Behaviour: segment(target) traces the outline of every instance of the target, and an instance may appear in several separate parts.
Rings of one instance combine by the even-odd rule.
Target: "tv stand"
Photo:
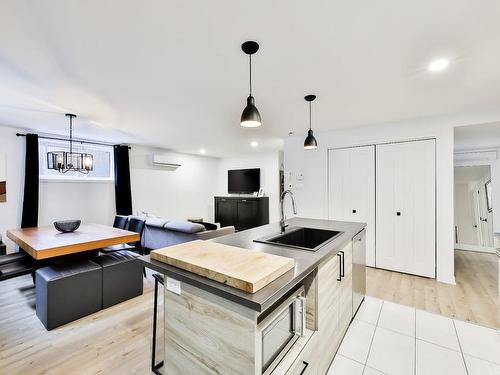
[[[267,224],[269,224],[269,197],[241,196],[214,196],[215,204],[215,222],[221,223],[221,226],[234,226],[237,231],[240,231]]]

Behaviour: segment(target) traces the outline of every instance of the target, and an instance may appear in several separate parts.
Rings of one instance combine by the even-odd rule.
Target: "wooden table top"
[[[79,229],[71,233],[60,233],[52,226],[42,226],[33,228],[15,229],[7,231],[7,237],[18,245],[35,259],[39,260],[88,251],[123,243],[139,241],[141,236],[137,233],[98,224],[82,224]]]

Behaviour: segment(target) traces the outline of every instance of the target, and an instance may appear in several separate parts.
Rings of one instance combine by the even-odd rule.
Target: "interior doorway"
[[[493,218],[491,169],[490,165],[478,165],[474,166],[459,166],[455,167],[455,196],[455,249],[495,253],[494,242],[494,233]]]

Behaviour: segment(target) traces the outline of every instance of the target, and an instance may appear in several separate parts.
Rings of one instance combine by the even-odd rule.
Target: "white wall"
[[[80,219],[84,222],[108,225],[112,225],[115,213],[115,195],[113,182],[65,182],[45,181],[41,180],[39,186],[40,195],[39,202],[39,225],[50,225],[55,221],[69,219]]]
[[[143,211],[153,215],[173,220],[183,220],[193,216],[203,217],[207,221],[213,221],[214,215],[214,197],[217,185],[218,159],[214,158],[170,152],[165,150],[133,145],[130,152],[131,183],[133,207],[134,213]],[[178,169],[174,170],[152,165],[152,153],[167,155],[172,162],[182,164]]]
[[[3,241],[7,244],[10,251],[14,248],[11,241],[6,238],[6,230],[9,229],[19,227],[20,223],[22,198],[24,182],[24,152],[25,146],[24,139],[16,136],[17,129],[8,128],[4,127],[0,127],[0,152],[5,152],[6,160],[6,172],[7,176],[6,180],[7,200],[5,203],[0,203],[0,231]]]
[[[217,195],[228,195],[227,176],[227,171],[231,169],[261,168],[261,187],[265,190],[265,195],[269,197],[269,210],[270,222],[279,221],[279,172],[281,161],[280,152],[276,151],[275,152],[255,153],[240,156],[236,157],[224,158],[219,159],[217,178],[218,183],[217,188]]]
[[[292,188],[300,208],[299,216],[327,219],[328,215],[327,158],[327,149],[332,148],[371,144],[422,138],[436,138],[437,182],[437,279],[443,282],[454,283],[454,212],[453,189],[454,185],[453,174],[453,130],[454,122],[450,119],[442,118],[440,119],[425,119],[395,123],[365,126],[357,128],[315,133],[319,146],[318,150],[312,151],[303,149],[303,143],[305,135],[290,137],[285,140],[284,156],[285,172],[285,187]],[[302,173],[304,177],[303,181],[296,181],[295,177],[298,173]]]

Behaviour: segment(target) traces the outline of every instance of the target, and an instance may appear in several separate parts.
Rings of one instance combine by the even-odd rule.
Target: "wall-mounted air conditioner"
[[[166,154],[153,154],[152,161],[153,166],[164,167],[170,169],[176,169],[180,167],[181,165],[177,158],[173,157],[172,155]]]

